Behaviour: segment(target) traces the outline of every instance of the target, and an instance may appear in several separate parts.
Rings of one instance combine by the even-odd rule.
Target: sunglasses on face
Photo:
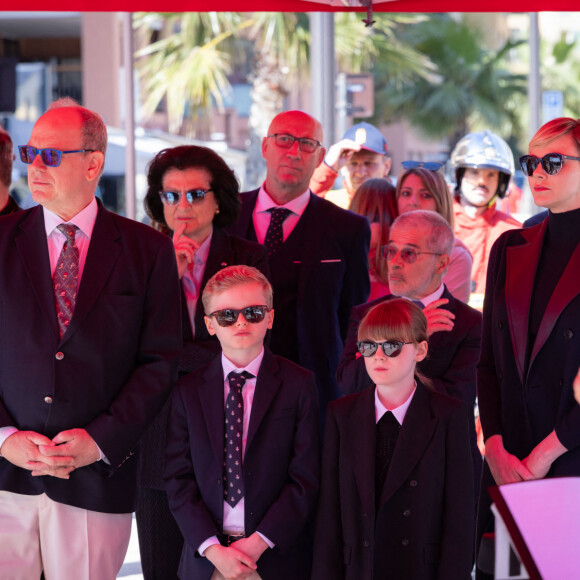
[[[422,254],[431,255],[443,255],[440,253],[418,251],[411,247],[406,247],[399,249],[393,245],[385,245],[381,247],[381,256],[391,262],[399,252],[403,262],[410,264],[416,262],[418,256]]]
[[[40,154],[42,162],[49,167],[58,167],[61,162],[62,155],[76,153],[94,152],[97,150],[87,149],[62,151],[60,150],[49,148],[40,149],[30,146],[18,146],[21,161],[26,164],[31,164],[35,161],[36,156]]]
[[[240,313],[248,323],[256,324],[264,320],[266,314],[270,309],[264,305],[256,305],[243,308],[244,309],[226,309],[218,310],[210,314],[209,317],[214,317],[220,326],[225,327],[234,325],[237,321]]]
[[[407,170],[418,168],[424,168],[430,171],[434,172],[439,170],[445,164],[437,162],[426,162],[414,161],[408,160],[410,161],[403,161],[402,164],[403,168]]]
[[[208,192],[212,191],[212,189],[202,190],[204,189],[194,189],[187,191],[183,194],[179,192],[171,191],[163,191],[159,192],[162,201],[165,205],[172,206],[179,205],[182,195],[185,195],[185,198],[189,205],[202,202]]]
[[[380,345],[385,356],[392,358],[397,358],[400,354],[405,344],[412,344],[411,342],[395,341],[376,342],[371,340],[364,340],[356,343],[358,351],[363,357],[372,357],[377,351]]]
[[[322,144],[318,141],[310,138],[299,138],[289,134],[273,134],[267,136],[270,138],[274,138],[277,146],[286,149],[290,149],[293,145],[295,141],[298,141],[300,150],[306,153],[313,153]]]
[[[530,155],[525,155],[520,158],[520,165],[523,172],[526,176],[532,176],[538,165],[541,163],[542,167],[546,174],[551,175],[556,175],[562,168],[564,159],[580,161],[580,157],[574,157],[565,155],[558,153],[549,153],[540,158]]]

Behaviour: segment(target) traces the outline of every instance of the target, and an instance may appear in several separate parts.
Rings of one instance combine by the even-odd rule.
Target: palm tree
[[[170,131],[179,134],[186,116],[193,118],[209,113],[213,102],[222,105],[224,96],[231,90],[227,75],[231,72],[231,55],[233,51],[234,36],[243,25],[239,13],[211,13],[155,14],[142,13],[135,16],[134,25],[145,46],[136,52],[138,70],[141,78],[144,97],[143,111],[146,116],[151,116],[162,101],[166,100]],[[152,20],[154,24],[154,36],[159,38],[149,43]]]
[[[481,126],[498,129],[502,134],[519,133],[521,129],[517,108],[526,92],[526,76],[513,74],[504,67],[506,54],[520,44],[509,41],[497,52],[486,49],[482,44],[479,32],[445,14],[439,14],[406,30],[403,37],[416,50],[429,57],[437,67],[437,73],[429,77],[419,78],[401,85],[388,82],[382,87],[379,98],[388,117],[405,117],[425,135],[435,138],[448,138],[450,149],[466,133]]]

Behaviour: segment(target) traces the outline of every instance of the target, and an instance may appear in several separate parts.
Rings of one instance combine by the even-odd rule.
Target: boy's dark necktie
[[[255,376],[245,371],[238,373],[232,371],[228,375],[230,390],[226,401],[225,414],[225,447],[224,476],[224,499],[233,508],[244,495],[244,488],[242,468],[242,445],[244,405],[243,401],[242,390],[246,380]]]
[[[377,507],[392,458],[395,446],[401,426],[391,411],[386,411],[376,425],[376,431],[375,488],[377,503]]]
[[[70,322],[75,306],[77,294],[79,261],[79,251],[75,239],[75,234],[78,228],[77,226],[70,224],[61,224],[56,227],[67,237],[62,249],[55,270],[53,277],[53,284],[55,295],[55,300],[60,339],[64,335]]]
[[[283,240],[283,223],[285,220],[292,212],[285,208],[273,207],[268,210],[271,214],[271,218],[264,242],[264,244],[268,251],[268,256],[272,256],[282,244]]]

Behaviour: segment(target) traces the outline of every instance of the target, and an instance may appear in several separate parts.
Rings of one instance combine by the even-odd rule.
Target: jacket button
[[[52,397],[48,396],[47,395],[44,399],[44,402],[48,404],[52,404],[53,400]]]
[[[569,329],[566,329],[564,332],[564,338],[567,340],[569,340],[573,338],[574,337],[574,333],[573,330]]]
[[[60,351],[56,353],[55,358],[60,361],[64,359],[64,354]]]
[[[403,511],[403,516],[405,517],[409,517],[411,514],[411,510],[407,509]]]
[[[503,329],[503,323],[504,322],[500,321],[498,323],[498,329],[501,330]]]
[[[367,548],[371,545],[370,544],[368,540],[364,540],[363,545],[366,549]]]
[[[405,547],[409,545],[409,540],[407,539],[403,539],[401,543],[401,545]]]
[[[418,483],[417,480],[411,480],[409,484],[411,488],[412,487],[417,487]]]
[[[217,483],[218,486],[221,486],[222,484],[222,479],[218,478]]]

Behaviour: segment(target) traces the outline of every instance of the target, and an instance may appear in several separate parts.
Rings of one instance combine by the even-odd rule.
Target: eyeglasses
[[[407,170],[419,168],[424,168],[430,171],[434,172],[439,170],[445,163],[433,162],[426,162],[407,160],[409,161],[403,161],[402,164],[403,168]]]
[[[534,172],[540,163],[547,175],[556,175],[562,168],[564,159],[580,161],[580,157],[574,157],[565,155],[558,153],[550,153],[543,156],[541,159],[532,155],[525,155],[520,158],[520,165],[523,172],[526,176],[531,176]]]
[[[178,205],[181,199],[182,195],[185,195],[185,199],[190,205],[202,202],[208,192],[213,191],[212,189],[202,190],[204,189],[193,189],[187,191],[183,194],[179,192],[171,191],[163,191],[159,192],[162,201],[165,205],[174,206]]]
[[[87,149],[62,151],[51,148],[38,149],[31,146],[18,146],[21,161],[26,164],[32,164],[39,153],[42,161],[47,167],[58,167],[60,164],[62,155],[76,153],[94,152],[97,150]]]
[[[440,253],[418,251],[410,247],[406,247],[399,249],[393,245],[385,245],[381,247],[381,256],[391,262],[399,252],[403,262],[410,264],[416,262],[418,256],[422,254],[431,255],[444,255]]]
[[[318,141],[310,138],[300,138],[287,134],[273,134],[266,137],[270,138],[274,138],[277,146],[286,149],[290,149],[293,145],[295,141],[298,141],[300,150],[306,153],[313,153],[322,144]]]
[[[228,327],[233,325],[237,322],[240,312],[247,322],[255,324],[264,320],[266,314],[270,309],[264,305],[257,305],[239,309],[226,309],[218,310],[210,314],[209,317],[215,317],[219,325],[223,327]]]
[[[358,351],[363,357],[372,357],[377,351],[379,346],[381,347],[383,352],[387,357],[394,358],[398,357],[400,354],[405,344],[412,344],[411,342],[395,341],[376,342],[369,340],[364,340],[356,343]]]

